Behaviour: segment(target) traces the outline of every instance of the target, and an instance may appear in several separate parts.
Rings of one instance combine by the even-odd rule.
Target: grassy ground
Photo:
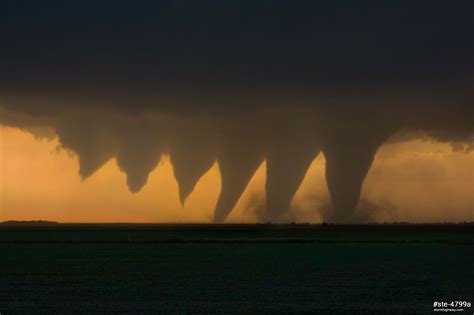
[[[0,229],[0,310],[1,314],[22,313],[102,313],[106,312],[145,313],[273,313],[277,312],[360,313],[431,313],[434,301],[466,300],[474,303],[474,234],[471,228],[453,230],[436,228],[430,231],[390,229],[376,232],[370,229],[353,230],[341,229],[268,229],[225,230],[220,232],[215,229],[164,229],[104,228],[76,228],[58,229]],[[293,242],[296,238],[304,242]]]

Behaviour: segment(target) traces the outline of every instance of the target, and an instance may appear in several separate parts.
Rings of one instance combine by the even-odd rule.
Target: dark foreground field
[[[4,315],[14,313],[30,314],[45,313],[251,313],[311,312],[323,314],[342,313],[353,314],[364,313],[415,313],[428,314],[433,311],[433,302],[459,300],[474,302],[474,227],[469,225],[447,226],[317,226],[232,225],[226,226],[202,225],[71,225],[31,226],[2,225],[0,229],[0,313]],[[473,307],[465,311],[472,315]]]

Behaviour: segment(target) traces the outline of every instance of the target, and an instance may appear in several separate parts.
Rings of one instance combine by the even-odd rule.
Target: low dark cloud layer
[[[409,3],[364,1],[353,2],[275,1],[147,1],[133,4],[127,1],[26,1],[2,1],[0,13],[0,34],[2,38],[0,65],[2,83],[12,87],[47,85],[53,83],[66,87],[79,86],[90,89],[98,84],[112,88],[117,85],[131,86],[215,86],[272,87],[276,85],[298,87],[303,85],[321,88],[404,86],[438,86],[455,85],[472,78],[474,45],[472,39],[474,5],[469,0],[450,3],[442,1],[413,1]]]

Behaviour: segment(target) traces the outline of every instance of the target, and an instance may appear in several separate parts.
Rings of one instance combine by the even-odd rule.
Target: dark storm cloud
[[[26,128],[36,124],[54,127],[62,145],[79,155],[80,175],[87,178],[114,156],[127,176],[127,183],[131,191],[139,191],[164,154],[170,155],[183,204],[203,174],[217,161],[221,172],[222,190],[216,206],[215,221],[225,220],[255,172],[265,159],[267,163],[266,201],[268,216],[277,220],[285,213],[310,164],[321,151],[327,159],[326,175],[333,208],[330,219],[339,222],[347,220],[358,203],[363,182],[378,148],[402,129],[405,139],[423,134],[437,140],[451,143],[455,149],[472,149],[473,138],[474,10],[472,1],[391,3],[383,2],[320,3],[301,1],[163,1],[134,4],[122,1],[107,2],[7,1],[2,4],[0,24],[2,47],[0,51],[0,100],[5,109],[0,116],[1,123]]]
[[[275,86],[337,92],[342,88],[372,90],[376,87],[423,88],[464,86],[472,80],[474,48],[472,37],[474,4],[470,1],[460,1],[448,4],[442,1],[413,1],[409,3],[367,1],[352,2],[276,1],[148,1],[132,4],[128,1],[2,1],[0,25],[2,44],[0,55],[2,90],[33,88],[53,89],[56,94],[59,87],[66,89],[93,89],[100,85],[101,89],[115,90],[119,85],[138,95],[151,89],[163,92],[168,88],[197,87],[213,91],[216,86],[234,87],[253,89],[267,88],[273,91]],[[220,107],[229,108],[227,104],[216,104]]]

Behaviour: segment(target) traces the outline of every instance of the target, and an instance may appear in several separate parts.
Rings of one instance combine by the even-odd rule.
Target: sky
[[[325,221],[345,223],[388,220],[422,222],[472,220],[473,207],[474,89],[474,8],[471,1],[354,2],[272,1],[145,1],[135,5],[127,1],[4,1],[0,6],[0,132],[1,142],[0,213],[3,220],[49,219],[67,222],[163,222],[190,221],[194,222]]]

